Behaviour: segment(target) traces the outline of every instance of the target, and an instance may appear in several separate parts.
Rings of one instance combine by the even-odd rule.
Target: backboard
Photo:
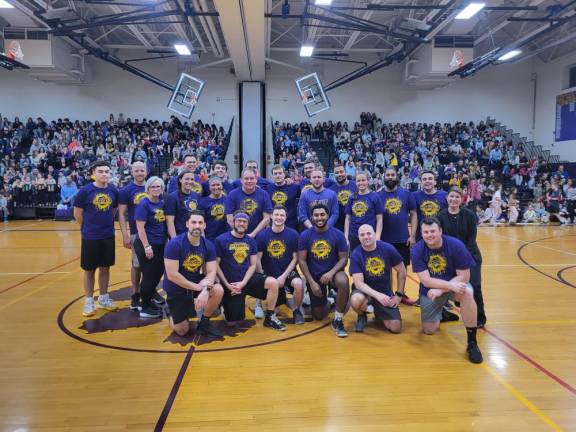
[[[191,118],[194,108],[197,103],[204,85],[204,81],[198,79],[192,76],[182,73],[169,101],[168,108],[173,111],[186,118]]]
[[[311,117],[321,112],[329,109],[331,105],[326,95],[321,82],[316,72],[296,79],[295,81],[300,97],[309,117]]]
[[[9,57],[2,53],[0,53],[0,67],[10,70],[17,68],[30,69],[30,67],[23,63],[15,59],[13,59]]]

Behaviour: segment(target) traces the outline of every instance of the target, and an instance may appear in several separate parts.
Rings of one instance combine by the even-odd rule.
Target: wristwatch
[[[401,298],[403,298],[405,294],[403,292],[399,292],[397,291],[393,294]]]

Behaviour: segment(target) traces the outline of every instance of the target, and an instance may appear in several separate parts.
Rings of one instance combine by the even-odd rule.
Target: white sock
[[[335,314],[335,320],[342,320],[344,315],[345,314],[336,311]]]

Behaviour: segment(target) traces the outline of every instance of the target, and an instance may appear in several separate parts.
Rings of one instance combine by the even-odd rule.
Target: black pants
[[[140,291],[142,308],[146,308],[151,306],[151,300],[162,277],[164,272],[164,260],[163,256],[164,252],[164,244],[161,245],[151,244],[153,251],[153,255],[152,259],[146,258],[144,247],[140,239],[136,239],[134,246],[140,265],[142,276],[140,287]]]
[[[481,288],[481,264],[478,264],[470,269],[470,283],[473,288],[473,293],[474,299],[477,305],[477,317],[478,323],[485,323],[486,319],[483,296]]]
[[[568,200],[567,203],[567,208],[569,216],[570,221],[573,222],[575,221],[576,213],[576,200]]]

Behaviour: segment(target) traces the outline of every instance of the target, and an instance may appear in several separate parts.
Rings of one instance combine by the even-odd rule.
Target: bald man
[[[374,228],[368,224],[359,226],[358,235],[360,243],[351,253],[349,271],[352,276],[354,286],[351,298],[351,305],[358,315],[355,332],[363,332],[367,320],[366,309],[369,304],[373,304],[376,320],[381,321],[384,327],[392,333],[400,333],[402,327],[401,316],[398,307],[402,299],[404,292],[407,273],[402,257],[398,251],[390,244],[377,239]],[[397,274],[397,286],[395,292],[392,291],[391,282],[391,271],[393,267]]]

